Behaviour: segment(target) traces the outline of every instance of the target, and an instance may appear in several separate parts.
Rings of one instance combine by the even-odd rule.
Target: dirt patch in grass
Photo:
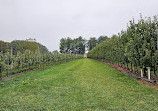
[[[155,83],[155,84],[148,82],[144,80],[137,80],[137,81],[150,87],[158,89],[158,84]]]
[[[35,69],[26,71],[19,73],[11,75],[7,75],[3,77],[2,78],[0,81],[1,81],[11,78],[21,75],[26,74],[29,72],[31,72],[39,69],[41,68],[37,68]]]
[[[42,69],[53,66],[55,65],[50,65],[52,66],[47,66],[39,68],[37,68],[25,71],[19,73],[3,76],[5,77],[2,77],[0,81],[1,81],[11,78],[21,75],[28,74],[26,73],[31,72]]]
[[[152,77],[150,78],[155,80],[154,81],[153,83],[153,80],[149,81],[145,81],[147,80],[146,77],[142,79],[140,77],[140,72],[138,71],[134,73],[136,74],[133,73],[131,69],[125,68],[123,68],[115,64],[107,63],[97,60],[95,60],[101,62],[110,66],[111,67],[116,69],[120,72],[124,74],[128,74],[133,77],[136,78],[137,81],[150,87],[158,89],[158,78]]]

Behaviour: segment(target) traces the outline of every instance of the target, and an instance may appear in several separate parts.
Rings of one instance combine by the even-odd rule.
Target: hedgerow
[[[101,59],[105,61],[113,64],[117,64],[121,66],[121,67],[125,67],[129,68],[129,65],[133,70],[137,69],[142,68],[146,77],[146,71],[148,66],[149,68],[150,66],[151,70],[155,76],[158,75],[158,33],[158,21],[157,16],[154,16],[152,20],[149,16],[149,18],[144,19],[143,20],[142,15],[136,24],[134,20],[134,19],[130,21],[125,31],[120,31],[122,32],[117,35],[114,35],[109,39],[105,41],[98,45],[89,52],[88,55],[89,58]]]

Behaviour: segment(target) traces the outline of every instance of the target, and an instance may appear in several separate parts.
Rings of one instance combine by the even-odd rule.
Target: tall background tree
[[[108,36],[100,36],[97,40],[97,44],[99,44],[108,39]]]
[[[98,41],[97,40],[95,37],[91,37],[88,41],[87,45],[88,47],[88,51],[92,50],[97,44]]]
[[[18,51],[22,53],[26,50],[31,50],[29,51],[36,52],[40,47],[41,53],[45,53],[49,52],[47,48],[43,45],[35,41],[37,40],[33,39],[29,38],[31,39],[23,40],[14,40],[10,43],[9,44],[9,51],[12,47],[13,51],[13,55],[16,55]]]
[[[60,53],[69,53],[73,54],[71,53],[76,54],[84,54],[85,52],[86,40],[80,36],[80,37],[74,39],[68,38],[70,37],[66,38],[62,38],[60,41]]]
[[[4,53],[7,52],[7,51],[9,48],[10,43],[6,42],[0,40],[0,51],[3,51]]]

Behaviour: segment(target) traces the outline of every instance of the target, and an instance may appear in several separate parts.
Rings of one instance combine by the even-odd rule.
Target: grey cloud
[[[158,14],[158,0],[0,0],[0,40],[11,41],[17,39],[26,39],[32,37],[37,39],[37,41],[47,46],[50,51],[58,49],[60,39],[64,37],[75,37],[82,36],[88,39],[90,37],[97,37],[101,35],[106,35],[110,36],[119,32],[123,29],[125,29],[128,22],[130,20],[134,17],[137,20],[139,17],[139,13],[143,13],[143,16],[149,16],[151,17]]]

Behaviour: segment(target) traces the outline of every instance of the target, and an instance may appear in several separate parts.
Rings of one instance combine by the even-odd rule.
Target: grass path
[[[56,66],[54,66],[44,69],[32,72],[30,72],[26,75],[21,75],[17,77],[6,80],[0,83],[0,111],[50,111],[54,110],[63,111],[81,111],[85,110],[108,111],[112,110],[117,111],[158,111],[158,90],[156,89],[150,88],[123,74],[114,69],[110,68],[109,66],[94,60],[88,59],[80,59]]]

